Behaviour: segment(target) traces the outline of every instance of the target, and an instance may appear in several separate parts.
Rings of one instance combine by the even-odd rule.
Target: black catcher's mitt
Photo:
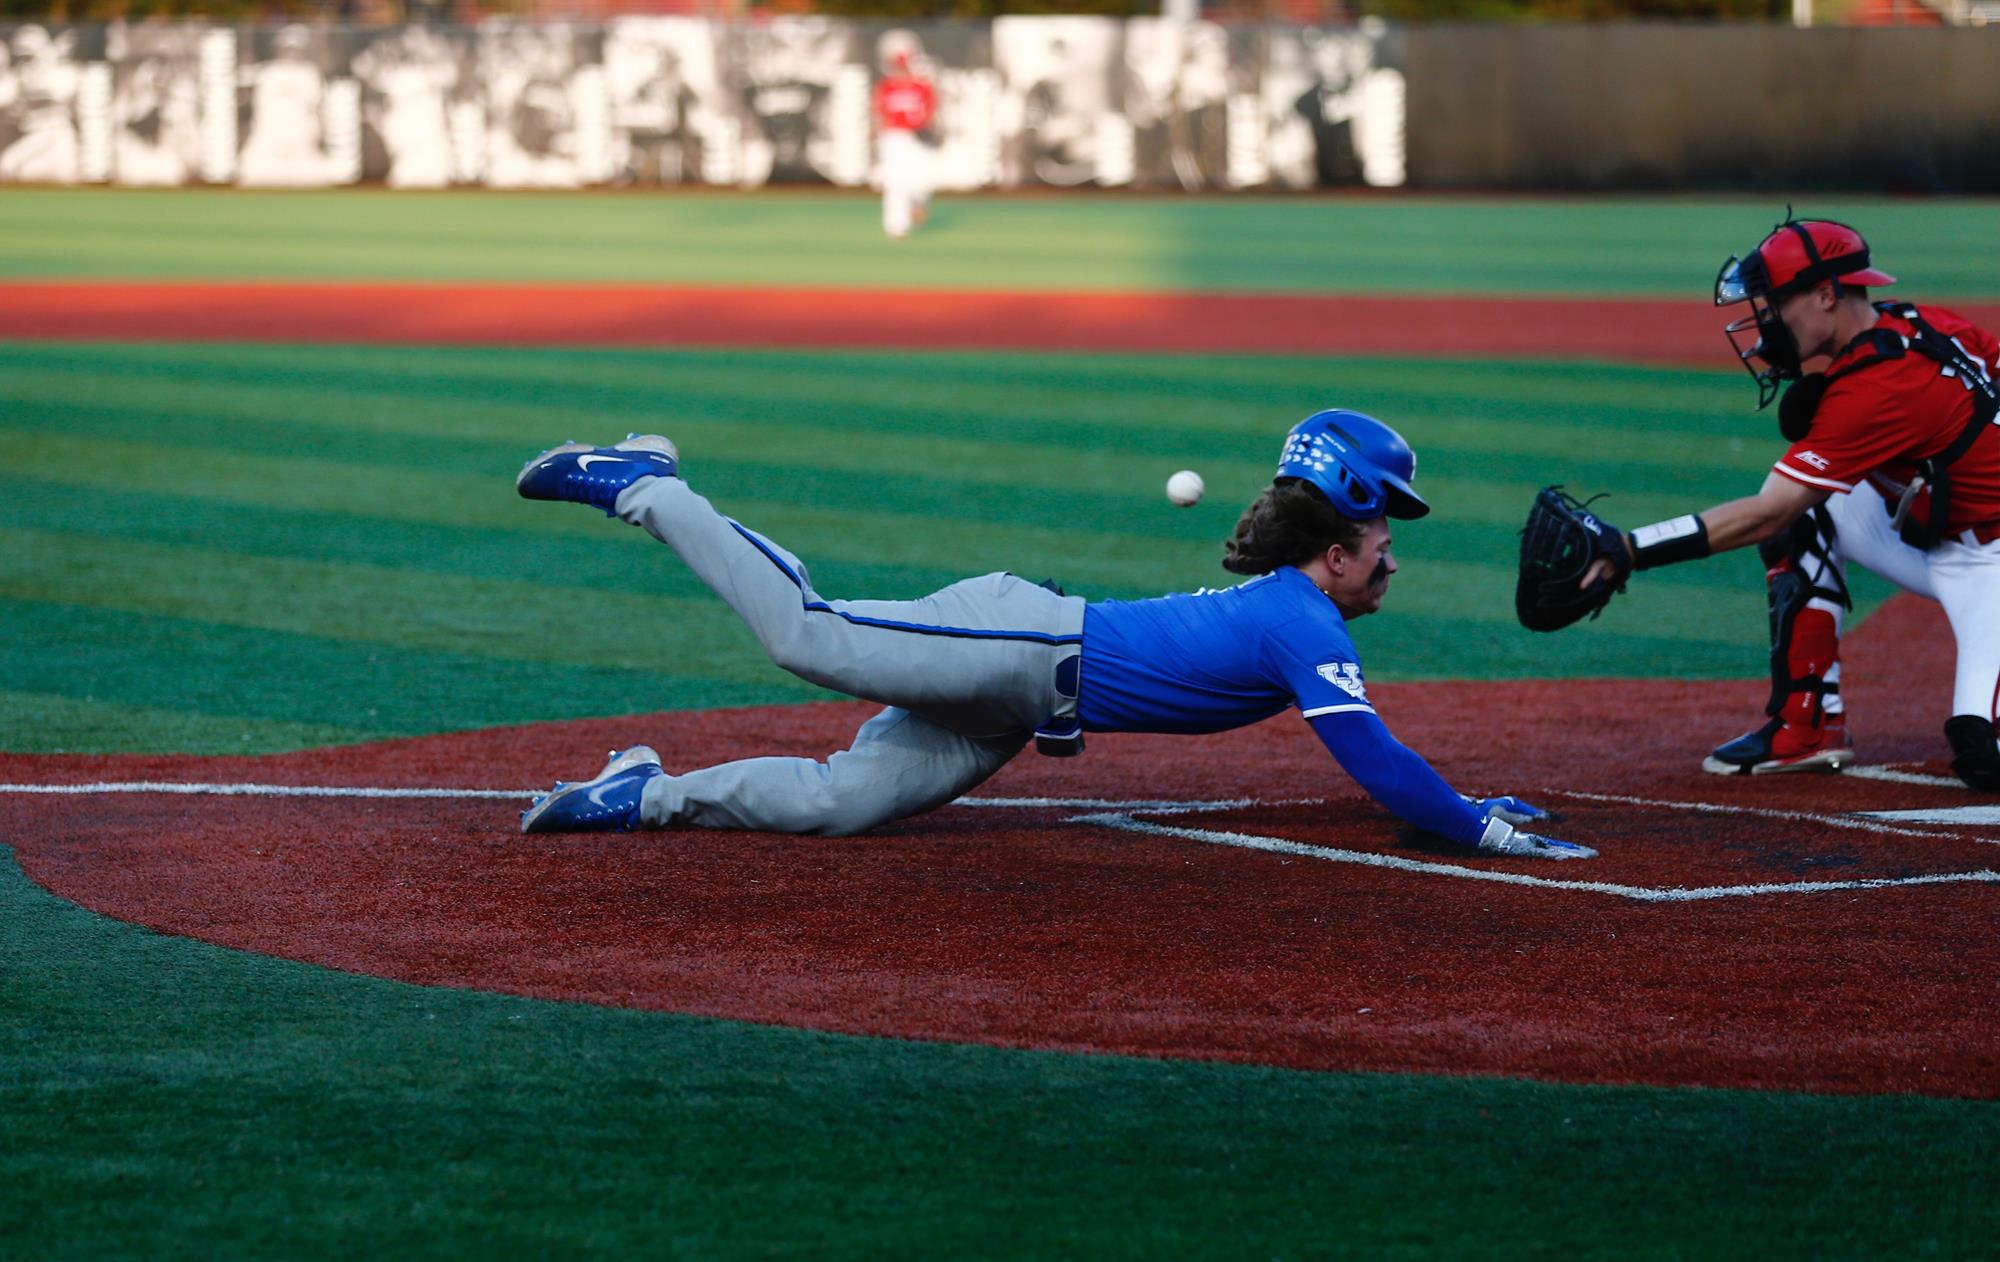
[[[1548,632],[1566,627],[1586,616],[1596,617],[1615,593],[1621,592],[1632,567],[1623,532],[1588,511],[1588,505],[1565,493],[1559,484],[1539,490],[1524,527],[1516,599],[1517,615],[1524,628]],[[1585,587],[1582,579],[1593,563],[1601,558],[1612,563],[1613,574]]]

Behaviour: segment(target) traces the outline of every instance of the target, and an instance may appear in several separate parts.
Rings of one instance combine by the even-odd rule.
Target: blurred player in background
[[[878,131],[877,151],[883,194],[883,227],[892,239],[901,239],[925,222],[931,190],[931,149],[921,134],[935,116],[936,94],[932,81],[916,67],[917,41],[909,32],[895,31],[884,36],[880,46],[884,75],[875,85],[874,106]]]

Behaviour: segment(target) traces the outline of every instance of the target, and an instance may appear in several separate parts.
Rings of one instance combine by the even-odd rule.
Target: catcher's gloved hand
[[[1615,593],[1621,592],[1634,563],[1623,532],[1586,510],[1588,505],[1563,492],[1559,485],[1544,487],[1537,495],[1524,528],[1516,597],[1517,617],[1528,630],[1551,631],[1562,628],[1588,615],[1595,618]],[[1595,561],[1608,561],[1611,573],[1586,586],[1583,580]]]
[[[1519,797],[1508,795],[1482,799],[1475,799],[1466,795],[1461,795],[1484,819],[1491,820],[1496,818],[1516,826],[1557,820],[1559,816],[1525,801]]]
[[[1595,858],[1599,852],[1588,847],[1518,830],[1502,818],[1488,819],[1486,830],[1476,847],[1481,853],[1520,857],[1530,857],[1560,860]]]

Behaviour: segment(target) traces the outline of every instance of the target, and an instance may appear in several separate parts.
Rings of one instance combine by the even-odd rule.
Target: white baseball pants
[[[883,191],[883,230],[891,237],[906,237],[914,226],[917,210],[928,204],[930,193],[930,148],[914,133],[902,130],[884,130],[878,138],[877,151]]]
[[[1928,552],[1910,546],[1896,534],[1884,499],[1874,487],[1864,482],[1848,493],[1831,495],[1827,503],[1835,525],[1834,556],[1838,562],[1855,561],[1908,591],[1940,602],[1953,631],[1957,649],[1952,715],[1976,715],[2000,722],[2000,539],[1980,545],[1967,539],[1949,539]]]

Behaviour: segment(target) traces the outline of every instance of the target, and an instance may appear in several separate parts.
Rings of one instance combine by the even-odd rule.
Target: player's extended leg
[[[883,229],[889,237],[899,239],[908,235],[915,225],[915,197],[910,175],[910,158],[908,149],[914,140],[907,132],[887,131],[878,140],[878,157],[883,189]]]
[[[931,146],[914,134],[911,138],[910,175],[910,189],[912,229],[921,229],[927,221],[929,207],[933,194],[932,156]]]
[[[1083,602],[1004,573],[965,580],[911,601],[828,600],[815,592],[805,565],[786,549],[721,514],[677,477],[640,481],[618,497],[617,515],[666,543],[750,628],[774,663],[811,682],[850,695],[909,710],[964,734],[990,736],[1031,731],[1050,717],[1074,710],[1074,688],[1058,685],[1061,666],[1080,652]]]
[[[988,738],[967,737],[913,713],[892,707],[874,716],[860,728],[851,746],[823,761],[799,757],[754,757],[673,776],[664,773],[659,755],[647,745],[613,753],[602,771],[588,781],[558,784],[523,813],[521,828],[526,833],[621,831],[642,827],[694,827],[846,835],[941,806],[988,778],[1024,747],[1026,732]]]
[[[1837,530],[1831,514],[1823,506],[1800,518],[1789,532],[1759,546],[1769,589],[1772,689],[1764,725],[1716,748],[1703,762],[1703,769],[1718,774],[1766,774],[1782,772],[1840,770],[1853,757],[1839,681],[1838,643],[1843,612],[1849,607]]]
[[[588,502],[646,529],[666,544],[748,624],[775,663],[813,682],[890,706],[861,730],[852,749],[825,761],[761,757],[668,778],[652,750],[642,747],[617,755],[594,780],[559,786],[524,815],[524,831],[628,828],[642,822],[845,834],[939,805],[992,774],[1045,722],[1074,716],[1084,602],[1003,573],[966,580],[916,601],[828,601],[816,595],[803,563],[778,545],[723,516],[681,481],[672,443],[646,435],[603,449],[572,443],[544,453],[525,466],[516,483],[524,497]]]
[[[823,761],[794,757],[757,757],[655,779],[646,784],[640,813],[645,824],[654,827],[692,826],[845,836],[944,805],[990,777],[1026,745],[1026,731],[985,738],[966,737],[910,711],[890,707],[870,719],[859,730],[851,747]]]
[[[1982,545],[1946,540],[1927,555],[1932,583],[1954,631],[1957,651],[1952,715],[1944,729],[1953,752],[1953,769],[1971,788],[2000,792],[2000,747],[1996,747],[1995,727],[2000,721],[2000,539]]]

